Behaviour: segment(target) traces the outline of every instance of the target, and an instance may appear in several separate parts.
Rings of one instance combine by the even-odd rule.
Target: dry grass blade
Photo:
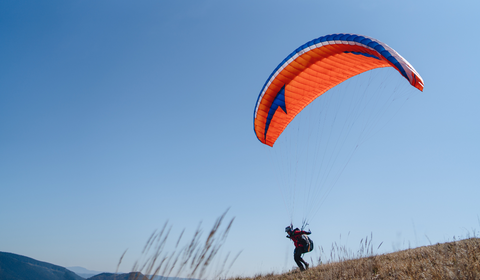
[[[169,237],[172,227],[165,223],[163,227],[159,232],[154,231],[146,243],[143,249],[140,258],[133,264],[132,271],[140,272],[148,276],[150,280],[167,277],[184,277],[202,279],[207,273],[209,268],[215,259],[225,241],[232,226],[234,218],[231,219],[225,228],[221,228],[228,211],[227,210],[216,220],[211,230],[209,231],[205,241],[202,241],[202,235],[201,222],[194,233],[192,238],[185,246],[181,247],[181,242],[185,232],[185,229],[180,233],[178,238],[174,243],[173,251],[168,253],[165,249],[169,243]],[[229,254],[228,254],[219,272],[217,272],[216,277],[221,274],[224,270]],[[117,267],[117,271],[126,252],[121,257]],[[231,261],[230,268],[237,258],[239,254]]]

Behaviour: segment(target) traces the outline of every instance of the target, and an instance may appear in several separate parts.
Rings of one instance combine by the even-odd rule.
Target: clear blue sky
[[[425,90],[407,103],[391,125],[357,152],[311,225],[313,239],[327,251],[334,241],[356,251],[361,238],[373,234],[375,245],[382,243],[381,253],[452,240],[453,236],[465,236],[479,230],[480,164],[480,77],[478,45],[480,2],[476,1],[170,1],[116,1],[1,1],[0,6],[0,250],[19,254],[63,266],[80,266],[93,270],[114,271],[123,250],[130,248],[121,270],[128,271],[149,235],[168,220],[176,231],[186,228],[193,231],[201,220],[206,230],[230,206],[228,216],[237,218],[222,253],[243,251],[232,269],[232,274],[245,276],[293,268],[293,246],[284,236],[284,227],[289,223],[271,173],[266,168],[265,148],[253,134],[252,118],[255,101],[266,79],[277,65],[298,46],[317,37],[333,33],[359,33],[379,39],[395,49],[412,64],[425,80]]]

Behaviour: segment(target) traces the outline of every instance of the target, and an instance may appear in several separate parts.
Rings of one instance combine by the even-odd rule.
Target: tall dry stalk
[[[184,229],[174,243],[175,245],[173,251],[166,251],[165,248],[169,242],[169,237],[172,227],[166,222],[160,231],[154,231],[146,243],[143,249],[140,258],[133,264],[132,271],[137,271],[148,276],[150,280],[171,277],[183,277],[199,279],[203,279],[211,266],[225,241],[232,226],[234,218],[229,221],[225,228],[221,227],[228,210],[227,210],[216,220],[212,228],[208,233],[207,237],[203,240],[203,231],[200,223],[193,235],[192,239],[183,248],[181,245],[185,230]],[[215,272],[212,278],[217,278],[224,273],[228,273],[224,268],[230,269],[240,253],[238,253],[231,261],[229,266],[227,266],[229,255],[224,259],[220,266],[220,270]],[[121,257],[117,266],[117,272],[121,263],[126,252],[126,250]],[[138,280],[136,278],[131,280]]]

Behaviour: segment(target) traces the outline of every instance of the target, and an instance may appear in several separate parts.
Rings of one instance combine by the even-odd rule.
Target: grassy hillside
[[[480,279],[480,238],[472,238],[463,240],[411,249],[382,255],[375,255],[361,258],[328,263],[319,265],[304,272],[295,270],[279,275],[273,274],[256,276],[252,278],[233,278],[237,280],[246,280],[250,279],[263,280],[281,280],[300,279],[304,280],[323,279],[327,280],[334,279]]]

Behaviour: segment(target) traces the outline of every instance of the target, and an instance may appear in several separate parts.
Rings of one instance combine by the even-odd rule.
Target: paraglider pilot
[[[302,254],[309,252],[313,250],[313,241],[305,235],[310,235],[312,231],[302,231],[297,228],[293,229],[293,226],[289,226],[285,228],[285,232],[289,235],[285,236],[294,242],[295,249],[294,252],[294,259],[300,270],[303,271],[309,268],[309,264],[302,258]]]

